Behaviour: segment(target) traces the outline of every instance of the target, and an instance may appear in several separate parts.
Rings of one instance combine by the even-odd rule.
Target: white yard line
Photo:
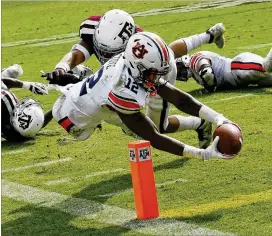
[[[32,165],[21,167],[6,169],[1,171],[1,173],[13,172],[29,169],[35,167],[44,166],[48,166],[53,164],[65,162],[70,161],[73,159],[71,158],[64,158],[66,159],[61,159],[53,161],[38,163]]]
[[[98,197],[103,197],[101,198],[108,197],[117,196],[122,194],[125,193],[132,192],[133,190],[131,187],[130,189],[126,189],[122,191],[114,192],[106,194],[98,195]],[[183,179],[176,179],[178,180],[169,181],[163,182],[165,183],[160,183],[156,184],[157,189],[158,188],[163,187],[169,185],[180,183],[187,182],[187,180]]]
[[[266,44],[261,44],[246,46],[237,47],[234,49],[256,49],[265,47],[272,46],[272,43],[268,43]]]
[[[34,204],[38,207],[45,207],[58,210],[75,216],[79,216],[88,219],[93,219],[98,222],[114,225],[134,230],[143,234],[168,235],[220,235],[225,236],[234,234],[209,229],[200,227],[197,225],[175,220],[161,218],[145,221],[135,220],[135,211],[122,208],[80,198],[75,198],[54,192],[45,191],[32,187],[12,182],[6,180],[2,180],[2,196],[10,198],[19,201],[23,201],[29,204]]]
[[[216,103],[224,101],[234,100],[235,99],[239,99],[247,97],[254,96],[254,94],[244,94],[246,95],[234,96],[226,98],[213,100],[212,101],[202,102],[206,104]]]
[[[2,157],[4,155],[11,155],[21,153],[26,152],[29,150],[27,149],[19,149],[21,150],[17,150],[4,152],[1,153]]]
[[[134,17],[141,17],[154,15],[167,14],[171,14],[187,12],[202,11],[206,11],[212,9],[224,8],[229,7],[240,5],[246,3],[252,2],[251,0],[214,0],[212,1],[204,1],[201,3],[194,4],[177,7],[167,8],[153,9],[145,11],[132,13],[130,14]],[[47,46],[65,43],[73,42],[79,40],[78,33],[68,33],[70,34],[55,35],[47,38],[39,39],[24,40],[7,43],[3,43],[1,46],[4,48],[7,47],[20,46],[24,45],[25,46]],[[272,0],[254,0],[254,2],[268,2]]]
[[[44,183],[47,185],[57,185],[58,184],[70,182],[72,180],[69,178],[65,178],[63,179],[56,180],[52,181],[48,181]]]
[[[237,96],[227,97],[229,98],[218,99],[210,101],[200,101],[204,104],[209,104],[221,102],[227,101],[231,100],[244,98],[247,97],[254,96],[254,94],[244,94],[246,95]],[[169,110],[174,111],[180,111],[177,108],[173,107]]]
[[[109,170],[97,172],[92,173],[85,176],[84,178],[89,178],[97,176],[109,174],[119,172],[123,172],[128,170],[122,168],[118,168],[120,169]]]

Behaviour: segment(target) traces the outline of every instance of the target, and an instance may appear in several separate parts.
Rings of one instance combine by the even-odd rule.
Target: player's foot
[[[210,43],[214,42],[217,46],[219,48],[223,48],[225,43],[224,32],[225,32],[225,28],[223,24],[224,23],[219,23],[213,26],[205,32],[209,34],[210,34],[211,38],[209,43]]]
[[[199,147],[202,149],[206,149],[209,145],[212,139],[212,123],[208,121],[202,119],[201,122],[200,126],[196,129],[197,135],[198,133]]]
[[[23,73],[23,70],[21,66],[17,64],[14,64],[14,65],[7,67],[9,68],[4,68],[1,73],[1,77],[4,78],[10,78],[19,79],[19,77],[21,77]]]
[[[88,67],[81,64],[73,68],[73,71],[72,69],[73,74],[79,77],[79,79],[83,79],[90,76],[92,73],[93,75],[93,73],[92,69]]]
[[[265,58],[264,61],[264,67],[267,72],[272,72],[272,47],[269,52]]]

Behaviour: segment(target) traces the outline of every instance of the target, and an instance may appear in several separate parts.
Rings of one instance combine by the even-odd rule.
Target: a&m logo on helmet
[[[145,45],[141,44],[138,41],[132,49],[132,51],[136,58],[143,59],[145,54],[149,53],[148,52],[145,48]]]

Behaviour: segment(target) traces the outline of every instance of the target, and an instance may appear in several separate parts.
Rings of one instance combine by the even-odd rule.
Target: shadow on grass
[[[78,193],[74,194],[73,197],[82,198],[86,199],[93,200],[103,203],[107,201],[107,200],[110,196],[99,197],[99,195],[104,195],[119,192],[126,191],[132,188],[132,182],[130,173],[113,177],[110,179],[105,180],[98,183],[92,184],[91,184],[84,189]],[[188,158],[182,158],[184,159],[179,159],[166,163],[159,165],[154,167],[154,172],[162,170],[180,168],[185,165],[185,163],[190,159]]]
[[[84,225],[80,228],[75,226],[72,221],[77,217],[56,209],[52,209],[43,207],[35,207],[35,205],[28,205],[18,209],[14,211],[10,212],[10,214],[19,214],[19,217],[15,219],[2,224],[1,230],[2,236],[6,235],[37,236],[49,236],[47,235],[54,236],[74,236],[78,235],[82,236],[99,235],[120,235],[130,230],[122,227],[116,226],[107,226],[94,222],[97,228],[93,228],[91,219],[84,221],[79,224]]]
[[[1,143],[2,151],[15,151],[15,150],[30,146],[35,144],[36,141],[34,140],[23,141],[19,142],[21,141],[16,142],[12,142],[5,140],[1,140]]]

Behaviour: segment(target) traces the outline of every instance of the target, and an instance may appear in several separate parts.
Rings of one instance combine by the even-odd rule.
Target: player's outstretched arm
[[[160,134],[153,122],[146,116],[140,112],[128,115],[123,113],[117,112],[119,116],[126,126],[133,132],[137,135],[146,140],[150,141],[151,145],[155,148],[169,153],[181,156],[188,156],[201,158],[205,160],[212,158],[225,158],[222,154],[217,151],[217,145],[219,138],[217,137],[214,141],[211,146],[206,149],[201,149],[186,145],[179,141],[170,137]]]
[[[158,91],[158,95],[159,95],[164,99],[174,105],[177,109],[190,115],[196,116],[214,123],[214,124],[218,126],[225,122],[232,122],[230,121],[221,114],[218,113],[212,109],[204,105],[187,93],[184,92],[175,87],[169,83],[166,83],[166,84],[160,87]]]
[[[44,114],[44,122],[42,128],[46,127],[51,120],[53,119],[52,110],[52,109],[48,111]]]
[[[24,88],[29,90],[35,94],[41,95],[46,94],[48,94],[48,90],[47,86],[41,83],[33,82],[22,81],[17,79],[11,78],[2,78],[2,82],[8,87],[6,88]]]
[[[90,56],[91,55],[89,46],[82,40],[76,44],[72,47],[71,51],[67,53],[55,67],[53,73],[55,77],[59,77],[59,75],[62,75],[67,72],[74,68],[76,66],[87,60]]]

